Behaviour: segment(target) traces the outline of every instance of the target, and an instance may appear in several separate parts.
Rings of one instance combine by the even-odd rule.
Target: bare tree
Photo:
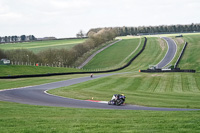
[[[83,38],[85,35],[81,29],[77,34],[76,33],[77,38]]]

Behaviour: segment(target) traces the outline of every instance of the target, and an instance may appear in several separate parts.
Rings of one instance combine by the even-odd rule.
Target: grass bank
[[[107,69],[116,68],[122,66],[127,62],[129,61],[132,56],[133,58],[133,54],[131,54],[137,47],[138,46],[140,42],[140,38],[132,38],[130,39],[124,39],[121,41],[113,45],[96,55],[89,63],[84,66],[84,69]],[[144,37],[142,40],[141,38],[141,44],[139,48],[140,50],[143,45],[144,41]],[[134,54],[135,54],[138,52],[136,51]],[[130,55],[130,56],[128,59],[127,57]]]
[[[200,72],[200,60],[199,56],[200,44],[200,34],[190,34],[192,35],[183,36],[184,40],[188,42],[188,46],[187,46],[183,56],[180,62],[179,66],[180,68],[189,69],[194,69],[199,72]]]
[[[0,76],[6,76],[23,75],[29,75],[40,74],[57,73],[74,72],[78,72],[83,71],[83,70],[72,68],[67,68],[57,67],[53,67],[37,66],[26,66],[10,65],[0,65]]]

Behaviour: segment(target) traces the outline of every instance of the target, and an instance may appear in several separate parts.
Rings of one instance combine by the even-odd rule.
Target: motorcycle
[[[126,97],[124,95],[116,94],[115,95],[114,94],[112,98],[108,103],[108,105],[115,105],[119,106],[123,104],[124,104],[125,100]]]

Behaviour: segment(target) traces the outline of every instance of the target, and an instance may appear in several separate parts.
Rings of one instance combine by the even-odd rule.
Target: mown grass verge
[[[85,74],[79,74],[75,75],[71,75],[59,76],[41,77],[30,78],[14,79],[0,79],[0,90],[7,89],[17,88],[21,87],[30,86],[43,84],[48,83],[59,81],[66,80],[74,78],[84,77],[87,76],[89,77],[91,75]]]
[[[85,71],[83,70],[72,68],[67,68],[57,67],[53,67],[37,66],[26,66],[10,65],[0,65],[0,76],[5,76],[22,75],[29,75],[40,74],[57,73],[75,72]]]
[[[36,132],[34,133],[45,132],[83,132],[81,133],[88,132],[136,132],[140,133],[147,132],[199,132],[200,128],[200,121],[199,117],[200,113],[199,111],[184,111],[180,112],[176,111],[165,112],[161,111],[150,111],[118,110],[112,110],[90,109],[78,109],[58,107],[53,107],[35,106],[4,102],[0,102],[0,129],[1,133],[8,133],[12,132],[19,133]]]

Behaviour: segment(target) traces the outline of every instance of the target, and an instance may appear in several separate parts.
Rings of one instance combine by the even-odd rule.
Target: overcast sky
[[[35,35],[35,37],[39,37],[54,36],[58,38],[65,37],[75,37],[77,32],[82,29],[86,33],[90,28],[105,27],[128,26],[170,25],[173,24],[183,24],[200,23],[200,0],[0,0],[0,36],[24,35]]]

